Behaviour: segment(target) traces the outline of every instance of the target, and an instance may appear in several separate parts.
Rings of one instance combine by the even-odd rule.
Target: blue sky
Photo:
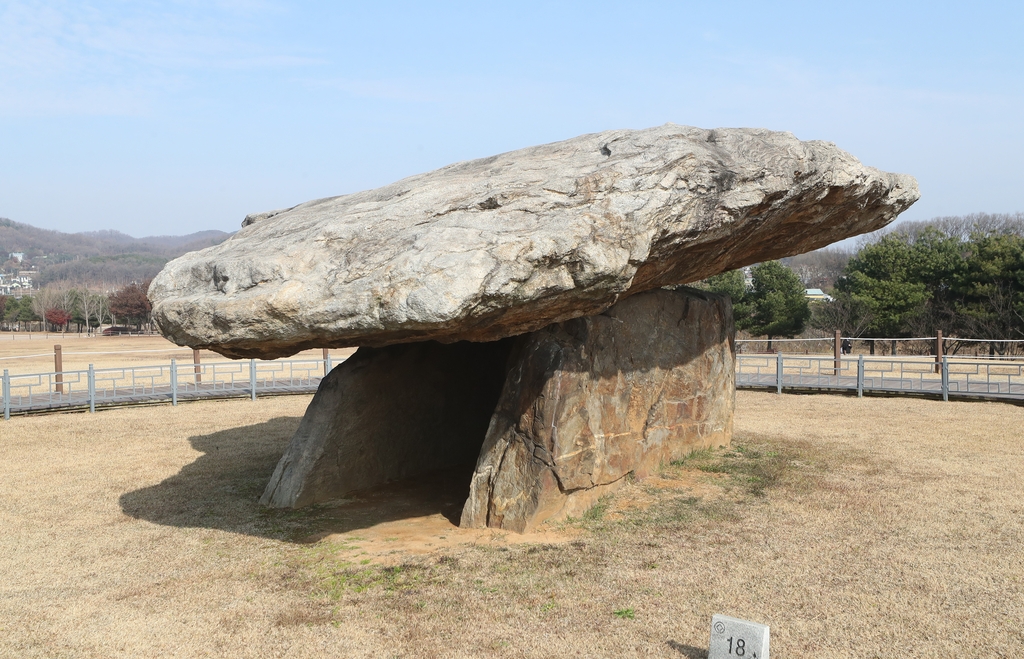
[[[871,166],[917,175],[924,196],[904,217],[910,219],[976,212],[1024,212],[1024,2],[706,2],[327,3],[248,0],[156,2],[0,2],[0,217],[65,231],[115,229],[137,236],[237,228],[245,214],[369,188],[458,161],[611,128],[642,128],[669,122],[707,127],[754,126],[791,131],[801,138],[833,141]]]

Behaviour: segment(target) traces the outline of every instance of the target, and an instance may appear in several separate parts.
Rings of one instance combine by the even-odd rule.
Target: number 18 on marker
[[[722,615],[715,614],[712,619],[708,659],[769,659],[769,626]]]

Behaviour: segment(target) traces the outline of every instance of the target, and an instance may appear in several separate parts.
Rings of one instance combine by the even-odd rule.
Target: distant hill
[[[37,285],[41,286],[54,281],[67,281],[75,285],[110,286],[152,278],[169,260],[186,253],[221,243],[233,234],[215,230],[202,231],[180,236],[154,236],[137,238],[112,230],[75,233],[67,233],[39,228],[0,217],[0,270],[33,269],[38,270]],[[7,259],[10,253],[23,253],[23,262]]]
[[[181,236],[156,236],[137,238],[112,230],[74,233],[67,233],[39,228],[0,217],[0,253],[5,257],[12,252],[21,252],[33,259],[43,255],[52,258],[61,256],[72,257],[110,256],[131,253],[144,253],[173,258],[192,250],[221,243],[232,234],[215,230],[203,231]]]

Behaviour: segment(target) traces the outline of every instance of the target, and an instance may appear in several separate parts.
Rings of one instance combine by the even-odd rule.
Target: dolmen
[[[457,164],[378,188],[246,217],[241,230],[224,243],[172,260],[150,285],[154,317],[164,335],[179,345],[213,350],[231,358],[279,358],[313,347],[359,347],[355,354],[325,376],[260,500],[268,506],[297,507],[337,500],[347,494],[431,472],[463,473],[469,485],[460,524],[524,532],[548,521],[579,514],[629,477],[640,478],[698,448],[727,445],[731,439],[735,393],[733,320],[729,298],[684,286],[720,272],[808,251],[885,226],[920,197],[915,179],[867,167],[835,145],[762,129],[702,129],[669,124],[645,130],[612,130]]]

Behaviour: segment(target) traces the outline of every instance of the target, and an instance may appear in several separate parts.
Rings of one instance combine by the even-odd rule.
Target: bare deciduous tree
[[[816,302],[811,306],[812,314],[810,323],[812,327],[831,333],[837,330],[845,337],[859,337],[864,334],[873,321],[873,316],[868,306],[864,303],[855,299],[848,295],[839,295],[832,300]]]

